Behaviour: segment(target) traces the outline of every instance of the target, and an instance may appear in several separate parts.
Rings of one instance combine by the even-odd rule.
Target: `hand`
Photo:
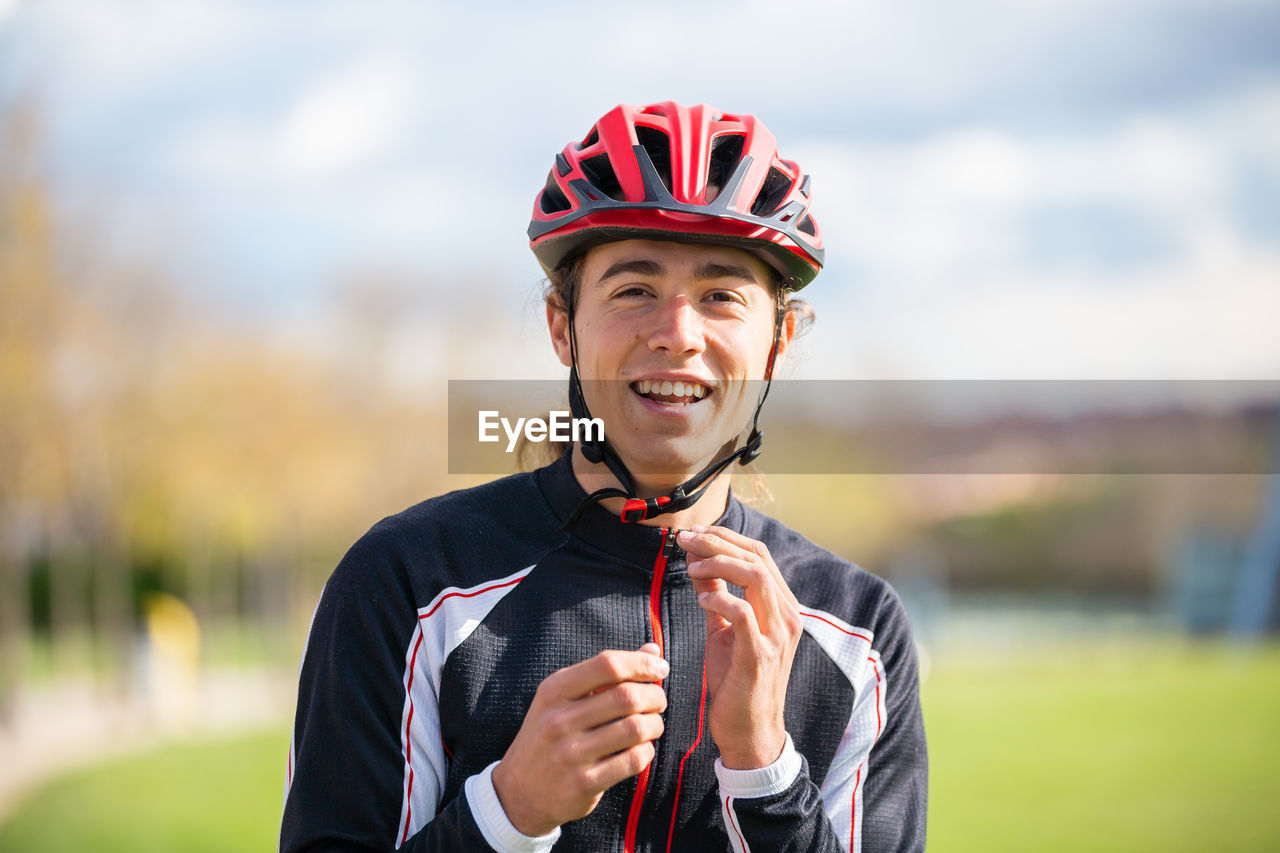
[[[670,672],[657,644],[647,643],[637,651],[606,650],[581,663],[556,671],[541,682],[517,735],[491,776],[495,791],[509,820],[522,834],[533,836],[545,835],[563,823],[586,816],[596,807],[605,789],[640,772],[652,761],[655,751],[651,742],[663,733],[662,713],[666,707],[666,695],[658,682]]]
[[[726,528],[697,526],[678,534],[677,542],[688,554],[688,569],[706,616],[706,658],[710,732],[719,749],[723,763],[728,769],[754,769],[772,764],[781,754],[786,742],[784,714],[787,685],[802,626],[798,604],[764,544]],[[744,589],[745,600],[732,594],[726,586],[730,582]]]

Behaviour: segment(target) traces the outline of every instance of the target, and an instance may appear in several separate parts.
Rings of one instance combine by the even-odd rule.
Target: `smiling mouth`
[[[711,394],[712,390],[698,383],[681,381],[674,382],[663,380],[638,380],[630,385],[633,392],[652,401],[673,406],[684,406],[697,403]]]

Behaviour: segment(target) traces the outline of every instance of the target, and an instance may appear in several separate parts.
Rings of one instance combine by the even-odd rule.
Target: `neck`
[[[688,509],[643,520],[637,523],[642,525],[685,529],[698,525],[713,525],[727,509],[731,478],[727,469],[716,476],[698,501]],[[580,486],[588,493],[607,487],[621,488],[621,484],[603,463],[592,463],[586,460],[579,447],[574,445],[571,460],[573,472]],[[683,480],[666,485],[643,483],[637,483],[643,497],[664,494]],[[624,502],[623,498],[609,498],[600,502],[602,507],[615,515],[621,515]],[[694,476],[697,472],[689,472],[684,479]]]

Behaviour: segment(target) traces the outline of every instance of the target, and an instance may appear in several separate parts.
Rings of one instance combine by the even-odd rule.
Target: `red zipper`
[[[663,580],[668,557],[675,543],[676,529],[661,528],[664,542],[655,561],[653,579],[651,583],[649,598],[649,619],[654,641],[660,648],[660,652],[665,658],[665,647],[661,621],[660,601]],[[645,767],[639,774],[628,817],[624,842],[625,853],[634,853],[637,830],[650,773],[650,766]]]

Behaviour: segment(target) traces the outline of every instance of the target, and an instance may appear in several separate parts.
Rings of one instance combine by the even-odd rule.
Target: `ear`
[[[568,329],[568,315],[566,311],[559,310],[549,302],[546,305],[546,317],[553,347],[561,363],[567,367],[572,367],[572,353],[569,340]]]

